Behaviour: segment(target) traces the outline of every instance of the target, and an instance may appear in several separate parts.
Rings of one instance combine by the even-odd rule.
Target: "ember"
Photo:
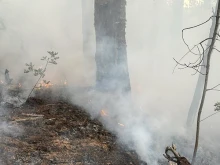
[[[23,108],[16,109],[8,108],[10,115],[6,118],[8,123],[15,126],[19,126],[23,131],[22,136],[18,136],[14,137],[9,134],[3,134],[0,139],[1,143],[0,148],[2,155],[0,162],[2,164],[16,164],[16,162],[20,162],[20,164],[36,164],[40,162],[40,164],[73,164],[84,164],[84,162],[88,162],[90,164],[94,164],[129,165],[137,165],[141,163],[136,153],[128,150],[116,143],[116,137],[112,134],[104,129],[101,123],[96,120],[91,120],[89,115],[82,109],[64,102],[51,102],[52,98],[48,100],[43,100],[36,98],[30,98],[30,100],[25,104]],[[104,110],[100,111],[105,115],[108,115]],[[12,158],[6,157],[6,155],[12,155]]]
[[[100,114],[102,115],[100,116],[108,116],[107,112],[105,110],[101,110]]]
[[[123,127],[126,125],[119,123],[117,124]]]

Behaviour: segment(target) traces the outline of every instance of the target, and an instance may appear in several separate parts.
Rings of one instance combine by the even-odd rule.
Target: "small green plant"
[[[34,76],[39,76],[38,80],[37,81],[29,94],[26,100],[27,101],[31,95],[33,91],[36,87],[40,80],[45,77],[45,73],[47,69],[48,64],[58,65],[57,64],[57,60],[60,58],[56,55],[58,55],[58,53],[53,51],[48,51],[49,56],[45,56],[40,59],[43,61],[45,61],[45,65],[43,69],[42,67],[36,69],[34,65],[33,65],[31,61],[28,65],[28,63],[26,63],[27,69],[24,69],[24,73],[28,73],[32,72]],[[44,83],[47,84],[51,81],[49,81],[43,80]]]
[[[215,103],[214,107],[215,105],[215,111],[220,111],[220,102],[216,102],[218,103]]]

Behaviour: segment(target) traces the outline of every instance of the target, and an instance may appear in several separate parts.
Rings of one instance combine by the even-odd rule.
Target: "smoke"
[[[184,127],[189,107],[195,87],[197,76],[190,76],[194,72],[190,70],[177,70],[172,74],[175,63],[173,58],[180,59],[187,51],[181,39],[181,29],[205,21],[212,13],[212,7],[197,7],[183,10],[183,14],[177,6],[168,6],[165,1],[157,1],[127,0],[127,27],[126,31],[128,58],[128,64],[132,91],[130,95],[115,95],[115,93],[103,93],[92,90],[79,91],[72,90],[72,101],[86,108],[94,118],[99,117],[103,124],[110,130],[117,134],[120,142],[126,144],[137,152],[142,159],[152,164],[157,164],[157,160],[162,158],[165,147],[173,142],[177,144],[177,148],[180,149],[182,155],[187,156],[191,158],[195,135],[194,131],[186,131]],[[41,66],[43,62],[39,59],[45,55],[48,50],[59,52],[60,59],[57,66],[49,66],[47,72],[45,79],[55,82],[66,79],[70,86],[79,87],[95,86],[95,74],[96,70],[94,57],[95,53],[94,47],[95,39],[93,21],[94,17],[91,15],[93,8],[87,6],[84,15],[87,17],[82,18],[82,7],[81,1],[73,0],[31,0],[21,0],[17,1],[11,0],[2,0],[0,7],[0,20],[5,24],[5,29],[0,31],[0,63],[3,70],[7,68],[15,82],[18,81],[21,76],[25,77],[25,86],[29,87],[33,86],[35,80],[32,76],[22,74],[26,63],[32,62],[37,66]],[[218,125],[219,125],[218,114],[202,123],[201,136],[203,140],[200,144],[200,154],[204,155],[205,151],[201,151],[206,147],[209,152],[220,149],[216,144],[220,136]],[[207,37],[209,31],[210,23],[195,30],[188,31],[185,36],[188,43],[192,45]],[[218,64],[219,58],[216,52],[213,55],[209,86],[211,87],[216,85],[220,82],[217,71],[220,69]],[[203,117],[205,117],[212,113],[214,109],[213,105],[220,98],[218,93],[210,92],[207,97],[204,108]],[[90,31],[88,39],[89,46],[86,50],[87,56],[83,55],[83,33],[82,29]],[[109,115],[100,117],[100,110],[104,110]],[[212,160],[213,164],[217,164],[217,158]],[[189,143],[185,143],[183,139],[187,139]],[[193,58],[189,56],[186,61]]]

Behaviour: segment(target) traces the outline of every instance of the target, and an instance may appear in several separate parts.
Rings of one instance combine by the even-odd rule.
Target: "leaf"
[[[29,73],[29,70],[24,69],[24,73]]]
[[[49,84],[51,82],[49,81],[44,80],[42,81],[46,84]]]
[[[49,51],[48,52],[51,56],[51,58],[54,58],[58,53],[59,52]]]
[[[215,111],[220,111],[220,102],[216,102],[218,103],[215,103],[214,107],[215,105]]]
[[[43,56],[41,60],[46,60],[47,58],[47,56]]]

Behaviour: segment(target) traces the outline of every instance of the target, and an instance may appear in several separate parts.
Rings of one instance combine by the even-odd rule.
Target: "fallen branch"
[[[169,162],[173,162],[177,164],[178,165],[190,165],[189,161],[184,157],[180,157],[182,156],[176,151],[176,147],[173,143],[172,146],[170,146],[166,147],[164,156]],[[171,152],[173,155],[174,156],[170,156],[168,152]]]
[[[16,119],[10,123],[14,123],[28,121],[32,121],[44,118],[42,116],[40,117],[34,117],[22,119]]]
[[[43,117],[45,115],[33,114],[27,114],[23,113],[21,114],[25,116],[38,117]]]

